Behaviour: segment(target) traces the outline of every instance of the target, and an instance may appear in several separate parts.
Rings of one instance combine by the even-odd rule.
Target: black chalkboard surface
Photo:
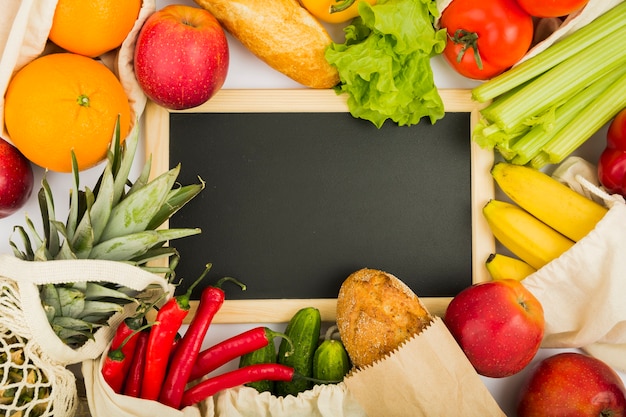
[[[184,184],[196,182],[199,176],[206,184],[205,190],[171,219],[169,227],[200,227],[203,233],[175,242],[181,256],[176,275],[184,279],[177,292],[184,292],[209,262],[213,264],[206,286],[224,276],[233,276],[248,285],[246,291],[228,287],[227,295],[230,300],[265,300],[270,303],[285,299],[334,299],[342,282],[351,272],[364,267],[382,269],[399,277],[421,297],[451,297],[476,280],[476,261],[474,232],[476,219],[473,150],[470,139],[471,111],[452,111],[434,125],[424,118],[418,125],[400,127],[388,121],[380,130],[368,121],[354,118],[345,111],[308,111],[296,108],[283,111],[250,108],[245,111],[222,111],[213,103],[215,109],[168,113],[168,166],[183,165],[178,179]],[[198,299],[201,287],[193,293]]]

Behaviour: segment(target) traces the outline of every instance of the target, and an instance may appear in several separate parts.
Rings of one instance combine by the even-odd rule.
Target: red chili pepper
[[[272,339],[277,336],[285,337],[282,333],[275,332],[268,328],[261,326],[249,330],[218,343],[213,346],[206,349],[199,353],[189,378],[190,381],[203,377],[217,368],[238,357],[264,347],[267,346]]]
[[[115,331],[115,335],[113,336],[113,340],[111,340],[111,345],[110,349],[114,350],[118,348],[127,337],[133,333],[138,329],[145,324],[145,311],[142,310],[139,314],[131,317],[127,317],[123,322],[122,321]],[[130,351],[132,346],[126,345],[126,349]]]
[[[195,404],[213,395],[222,390],[253,382],[264,380],[285,381],[291,381],[295,375],[294,369],[285,365],[277,364],[256,364],[247,366],[209,378],[186,390],[182,398],[181,404],[181,408]]]
[[[143,380],[142,384],[140,397],[144,399],[157,400],[165,377],[170,355],[175,337],[190,309],[190,299],[193,289],[206,275],[210,269],[211,265],[207,265],[207,267],[203,273],[188,289],[186,293],[172,298],[165,303],[157,313],[156,319],[160,324],[152,328],[147,346]]]
[[[234,280],[228,277],[222,279],[214,286],[206,287],[202,292],[197,311],[186,332],[178,343],[175,354],[172,358],[169,369],[159,396],[159,402],[174,408],[179,408],[185,387],[209,327],[215,315],[223,304],[225,297],[225,293],[220,287],[225,280]],[[237,283],[245,289],[244,285]]]
[[[142,331],[137,337],[137,341],[134,354],[128,370],[128,375],[125,382],[123,391],[124,395],[130,396],[138,398],[141,392],[141,387],[143,379],[143,372],[145,364],[146,354],[150,331]]]
[[[101,371],[104,379],[116,393],[122,393],[123,387],[136,347],[138,338],[137,335],[153,324],[148,324],[137,329],[128,334],[124,340],[120,343],[118,347],[109,350],[104,360]]]

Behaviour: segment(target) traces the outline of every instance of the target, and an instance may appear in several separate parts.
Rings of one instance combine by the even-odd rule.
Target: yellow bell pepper
[[[341,23],[352,19],[358,16],[358,3],[361,1],[365,1],[372,5],[376,3],[376,0],[300,0],[301,4],[314,16],[320,20],[329,23]]]

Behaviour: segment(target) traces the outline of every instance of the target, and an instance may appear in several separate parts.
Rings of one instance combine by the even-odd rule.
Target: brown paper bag
[[[369,417],[406,417],[458,415],[482,417],[505,416],[441,319],[437,316],[429,327],[408,341],[388,357],[365,368],[351,373],[344,381],[353,396],[363,408]]]

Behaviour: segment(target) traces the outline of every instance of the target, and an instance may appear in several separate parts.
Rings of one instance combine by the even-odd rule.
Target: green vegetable
[[[626,105],[626,84],[621,78],[626,72],[626,51],[617,40],[626,36],[626,3],[621,3],[586,26],[511,70],[474,89],[472,93],[475,99],[481,101],[493,98],[493,102],[480,111],[482,117],[473,132],[473,140],[483,148],[496,148],[506,160],[518,164],[529,164],[538,169],[549,163],[559,163],[592,135]]]
[[[313,366],[313,378],[331,383],[343,380],[344,376],[349,372],[351,365],[347,352],[342,342],[339,340],[332,339],[332,335],[336,330],[336,326],[329,328],[326,334],[325,339],[317,348],[314,355]]]
[[[268,344],[266,346],[245,354],[240,357],[239,368],[241,368],[250,365],[261,364],[276,363],[277,357],[276,347],[273,339],[270,339]],[[259,392],[274,392],[275,382],[271,380],[263,380],[261,381],[253,382],[245,384],[247,386],[255,389]]]
[[[275,393],[280,396],[295,395],[311,388],[313,384],[310,380],[304,378],[312,378],[312,373],[314,354],[317,347],[320,334],[321,322],[321,318],[319,310],[313,307],[306,307],[296,312],[289,322],[285,331],[287,338],[282,340],[279,346],[277,361],[280,364],[292,367],[296,373],[304,377],[288,382],[280,381],[276,382]],[[291,339],[292,345],[289,342]]]
[[[366,2],[360,2],[358,8],[360,16],[356,18],[345,29],[345,44],[332,43],[326,51],[326,60],[338,69],[341,82],[336,88],[337,93],[349,93],[348,106],[352,115],[370,121],[380,128],[388,118],[400,125],[418,124],[422,117],[428,116],[432,124],[444,116],[443,103],[435,85],[430,59],[444,50],[446,42],[446,29],[436,31],[432,23],[439,13],[434,0],[381,0],[373,6]]]

